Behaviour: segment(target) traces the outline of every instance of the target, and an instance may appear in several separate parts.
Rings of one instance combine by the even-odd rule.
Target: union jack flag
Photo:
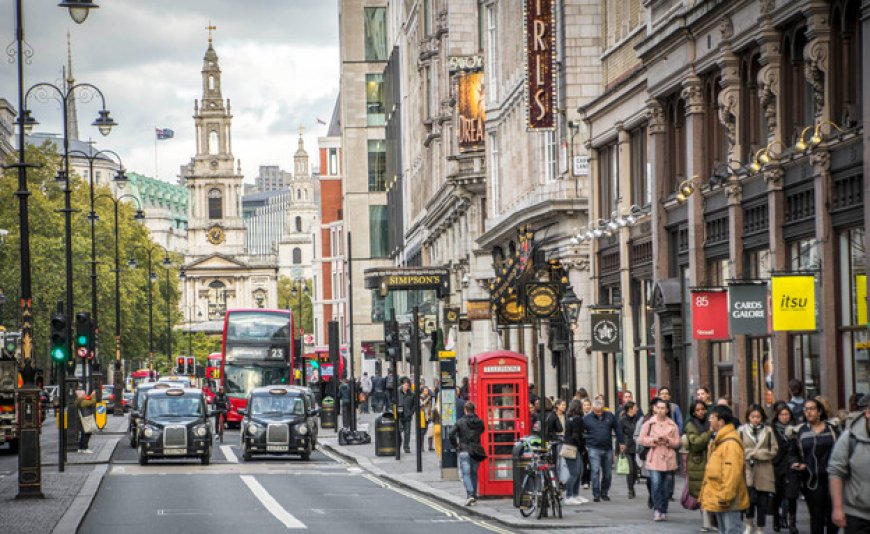
[[[174,131],[170,129],[166,128],[155,128],[156,139],[159,140],[170,139],[174,137]]]

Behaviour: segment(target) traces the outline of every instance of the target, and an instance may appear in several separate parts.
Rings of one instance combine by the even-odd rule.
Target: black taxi
[[[213,436],[209,422],[205,400],[202,390],[172,387],[167,389],[153,388],[147,392],[141,412],[141,422],[139,426],[138,445],[139,464],[146,465],[153,458],[199,457],[203,465],[209,465],[211,456]]]
[[[307,461],[316,445],[315,418],[317,411],[311,404],[305,392],[292,386],[268,386],[253,389],[247,398],[247,408],[238,411],[243,417],[240,428],[240,445],[244,461],[250,460],[253,454],[278,455],[296,454]]]
[[[138,448],[138,443],[139,427],[142,422],[142,410],[146,394],[153,389],[167,389],[173,386],[173,384],[162,382],[146,382],[139,384],[134,393],[128,421],[128,435],[130,446],[134,448]]]

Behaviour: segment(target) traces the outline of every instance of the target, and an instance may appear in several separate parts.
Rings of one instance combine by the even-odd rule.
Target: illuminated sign
[[[462,73],[457,76],[458,112],[458,143],[460,151],[479,150],[484,147],[485,117],[485,107],[483,94],[484,88],[484,75],[482,71]]]
[[[553,0],[524,0],[524,22],[526,65],[526,82],[525,93],[527,109],[527,126],[529,130],[552,130],[555,126],[556,91],[555,74],[555,43],[554,4]]]

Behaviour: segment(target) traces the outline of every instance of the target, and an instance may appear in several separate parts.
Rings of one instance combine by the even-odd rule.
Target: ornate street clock
[[[208,229],[207,236],[208,241],[212,244],[217,245],[223,243],[225,239],[225,235],[223,229],[219,226],[213,226]]]

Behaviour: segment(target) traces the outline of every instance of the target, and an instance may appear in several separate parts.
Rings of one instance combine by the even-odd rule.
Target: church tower
[[[207,255],[219,252],[226,255],[239,255],[245,253],[245,228],[241,211],[241,198],[243,191],[243,178],[240,167],[236,167],[232,149],[231,121],[232,117],[229,98],[224,102],[221,91],[221,71],[210,33],[201,73],[202,81],[202,102],[195,101],[194,116],[196,139],[196,152],[190,163],[182,168],[181,175],[190,195],[188,237],[189,255]]]
[[[312,234],[318,229],[317,218],[318,211],[317,206],[315,183],[310,171],[309,158],[304,146],[303,130],[300,126],[297,150],[294,154],[294,173],[288,185],[292,196],[291,206],[287,213],[284,235],[280,243],[279,250],[281,274],[293,279],[308,278],[312,277],[313,248]]]

